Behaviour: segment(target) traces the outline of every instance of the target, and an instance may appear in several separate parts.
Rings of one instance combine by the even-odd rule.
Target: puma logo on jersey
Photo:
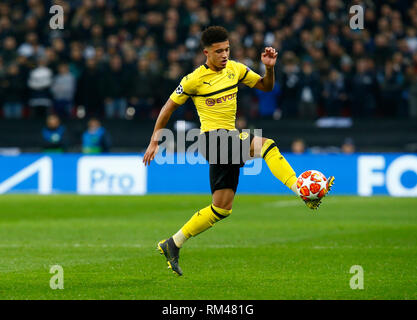
[[[211,82],[207,82],[203,81],[203,84],[207,84],[211,86],[213,86],[209,83]]]

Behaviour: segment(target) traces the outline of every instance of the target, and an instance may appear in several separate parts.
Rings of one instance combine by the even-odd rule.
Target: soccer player
[[[168,265],[176,274],[183,275],[178,262],[180,249],[187,240],[210,228],[217,222],[229,216],[232,212],[232,206],[238,183],[240,167],[244,165],[244,158],[237,163],[230,158],[227,163],[219,163],[218,156],[214,157],[209,156],[213,152],[232,154],[230,142],[225,149],[219,145],[219,139],[210,140],[210,135],[226,131],[234,140],[239,142],[242,149],[246,144],[250,149],[245,151],[252,156],[262,156],[274,176],[295,193],[297,177],[293,169],[281,154],[274,140],[263,137],[254,136],[245,132],[240,133],[235,127],[238,84],[242,83],[250,87],[254,87],[263,91],[272,91],[274,84],[274,68],[278,53],[271,47],[267,47],[261,55],[261,60],[264,65],[267,73],[262,77],[241,63],[229,59],[230,49],[227,30],[222,27],[218,26],[212,26],[203,31],[201,39],[204,54],[207,58],[206,63],[184,77],[161,110],[156,122],[150,143],[145,153],[143,163],[148,166],[158,152],[159,130],[164,128],[174,111],[191,97],[197,109],[201,124],[201,132],[202,140],[205,145],[204,155],[210,164],[210,183],[212,195],[212,203],[205,207],[198,210],[184,226],[175,234],[167,240],[163,240],[158,243],[158,250],[165,255]],[[322,199],[304,201],[310,209],[317,209]],[[326,194],[334,182],[334,177],[328,178]],[[214,145],[208,145],[212,141],[216,141]]]

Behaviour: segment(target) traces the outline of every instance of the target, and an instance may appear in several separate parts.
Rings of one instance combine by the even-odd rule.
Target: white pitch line
[[[288,207],[297,206],[303,203],[298,200],[285,200],[283,201],[279,201],[266,203],[264,204],[265,206],[282,207]]]
[[[405,246],[391,246],[387,245],[387,246],[376,245],[374,246],[360,246],[360,249],[415,249],[415,247]],[[339,246],[313,246],[312,249],[320,250],[333,249],[358,249],[358,247],[356,246],[343,245]]]
[[[298,199],[294,199],[296,200],[283,200],[279,201],[271,202],[264,203],[264,206],[283,207],[290,207],[303,205],[303,202],[300,200]],[[330,203],[330,204],[342,202],[338,199],[330,198],[332,199],[325,199],[326,203]]]

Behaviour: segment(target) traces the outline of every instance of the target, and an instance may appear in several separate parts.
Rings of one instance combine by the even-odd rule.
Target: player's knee
[[[273,139],[268,138],[267,137],[262,146],[261,152],[261,156],[264,158],[273,150],[278,152],[279,154],[279,149],[277,145]]]
[[[213,212],[219,219],[223,219],[227,217],[232,213],[232,209],[225,209],[221,207],[215,206],[213,203],[211,207]]]

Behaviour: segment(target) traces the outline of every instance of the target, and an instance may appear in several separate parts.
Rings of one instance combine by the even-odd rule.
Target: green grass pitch
[[[168,270],[164,259],[155,248],[158,241],[176,232],[195,211],[209,204],[211,200],[210,195],[163,195],[112,197],[63,195],[49,196],[21,195],[0,195],[0,299],[260,299],[417,299],[417,198],[401,198],[375,197],[369,198],[328,196],[318,211],[312,212],[299,200],[293,197],[249,195],[237,194],[232,215],[209,230],[187,242],[181,252],[180,263],[185,275],[180,278]],[[52,276],[49,272],[52,265],[61,265],[64,270],[64,290],[51,290],[49,283]],[[364,290],[351,290],[349,283],[354,274],[349,272],[353,264],[362,266],[364,273]]]

